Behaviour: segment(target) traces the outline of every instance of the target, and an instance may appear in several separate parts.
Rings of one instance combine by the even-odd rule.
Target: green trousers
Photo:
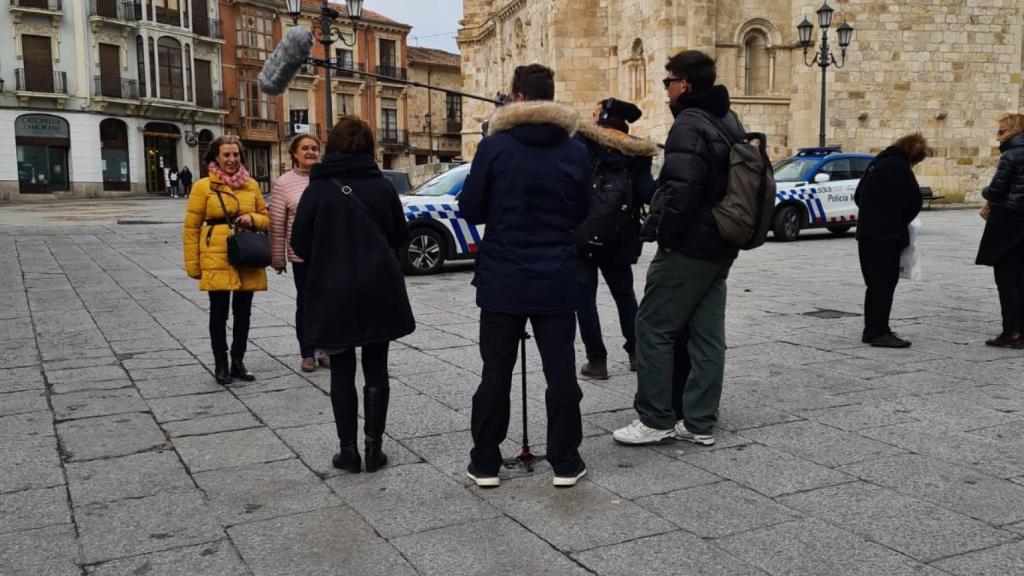
[[[690,354],[691,368],[682,393],[682,411],[688,431],[696,433],[710,433],[716,423],[724,376],[725,336],[726,282],[733,260],[713,261],[694,259],[677,252],[669,254],[659,250],[648,269],[645,290],[636,319],[638,387],[634,405],[640,419],[647,426],[658,429],[670,429],[676,424],[676,414],[672,402],[674,345],[678,334],[688,325],[691,334],[686,348]]]

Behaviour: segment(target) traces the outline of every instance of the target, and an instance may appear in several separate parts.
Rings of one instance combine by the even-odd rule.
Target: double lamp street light
[[[797,26],[799,37],[799,41],[803,48],[805,65],[809,67],[819,66],[822,72],[821,83],[819,146],[824,148],[826,144],[826,91],[827,69],[834,65],[838,69],[845,65],[846,52],[852,40],[854,28],[845,22],[837,29],[838,41],[842,56],[838,62],[828,42],[828,30],[832,25],[834,10],[825,2],[816,12],[819,26],[821,30],[821,41],[817,52],[811,61],[807,60],[808,50],[813,42],[812,36],[814,25],[806,18]]]
[[[363,0],[346,0],[347,15],[352,24],[352,40],[350,44],[346,36],[347,32],[334,27],[332,23],[341,17],[340,13],[329,6],[328,0],[323,0],[320,8],[318,41],[324,46],[325,59],[334,62],[331,53],[331,46],[339,40],[348,47],[356,46],[358,30],[357,25],[362,17],[363,7]],[[333,127],[333,97],[331,81],[332,71],[331,66],[325,66],[326,114],[326,127],[328,134]],[[302,9],[303,0],[285,0],[288,14],[292,16],[293,22],[297,25]]]

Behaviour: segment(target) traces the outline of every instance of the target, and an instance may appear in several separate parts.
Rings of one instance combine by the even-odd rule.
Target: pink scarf
[[[211,175],[221,182],[228,185],[232,189],[236,190],[244,187],[249,177],[249,174],[244,165],[239,167],[238,171],[230,175],[224,173],[216,162],[210,162],[208,166],[208,170]]]

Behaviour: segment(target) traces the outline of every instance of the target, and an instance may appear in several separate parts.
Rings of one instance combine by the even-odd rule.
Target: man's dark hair
[[[555,91],[553,70],[540,64],[535,63],[524,66],[517,66],[514,71],[512,83],[512,93],[522,93],[527,101],[538,100],[553,100]]]
[[[670,58],[665,67],[666,71],[673,73],[677,77],[685,80],[697,91],[706,90],[714,86],[717,77],[715,60],[703,52],[695,50],[685,50]]]

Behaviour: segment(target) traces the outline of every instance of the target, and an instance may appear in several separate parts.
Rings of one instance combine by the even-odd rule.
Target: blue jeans
[[[580,297],[580,305],[577,311],[577,317],[588,360],[607,360],[607,351],[603,342],[596,300],[599,269],[605,280],[617,307],[622,335],[625,340],[623,348],[629,354],[634,354],[636,347],[635,322],[638,306],[633,286],[632,267],[628,262],[598,263],[589,258],[580,258],[578,269],[578,282]]]
[[[308,269],[307,264],[303,263],[292,263],[293,276],[296,289],[296,313],[295,317],[296,333],[300,348],[301,358],[310,358],[314,357],[314,349],[306,342],[305,337],[304,315],[305,311],[305,291]]]

